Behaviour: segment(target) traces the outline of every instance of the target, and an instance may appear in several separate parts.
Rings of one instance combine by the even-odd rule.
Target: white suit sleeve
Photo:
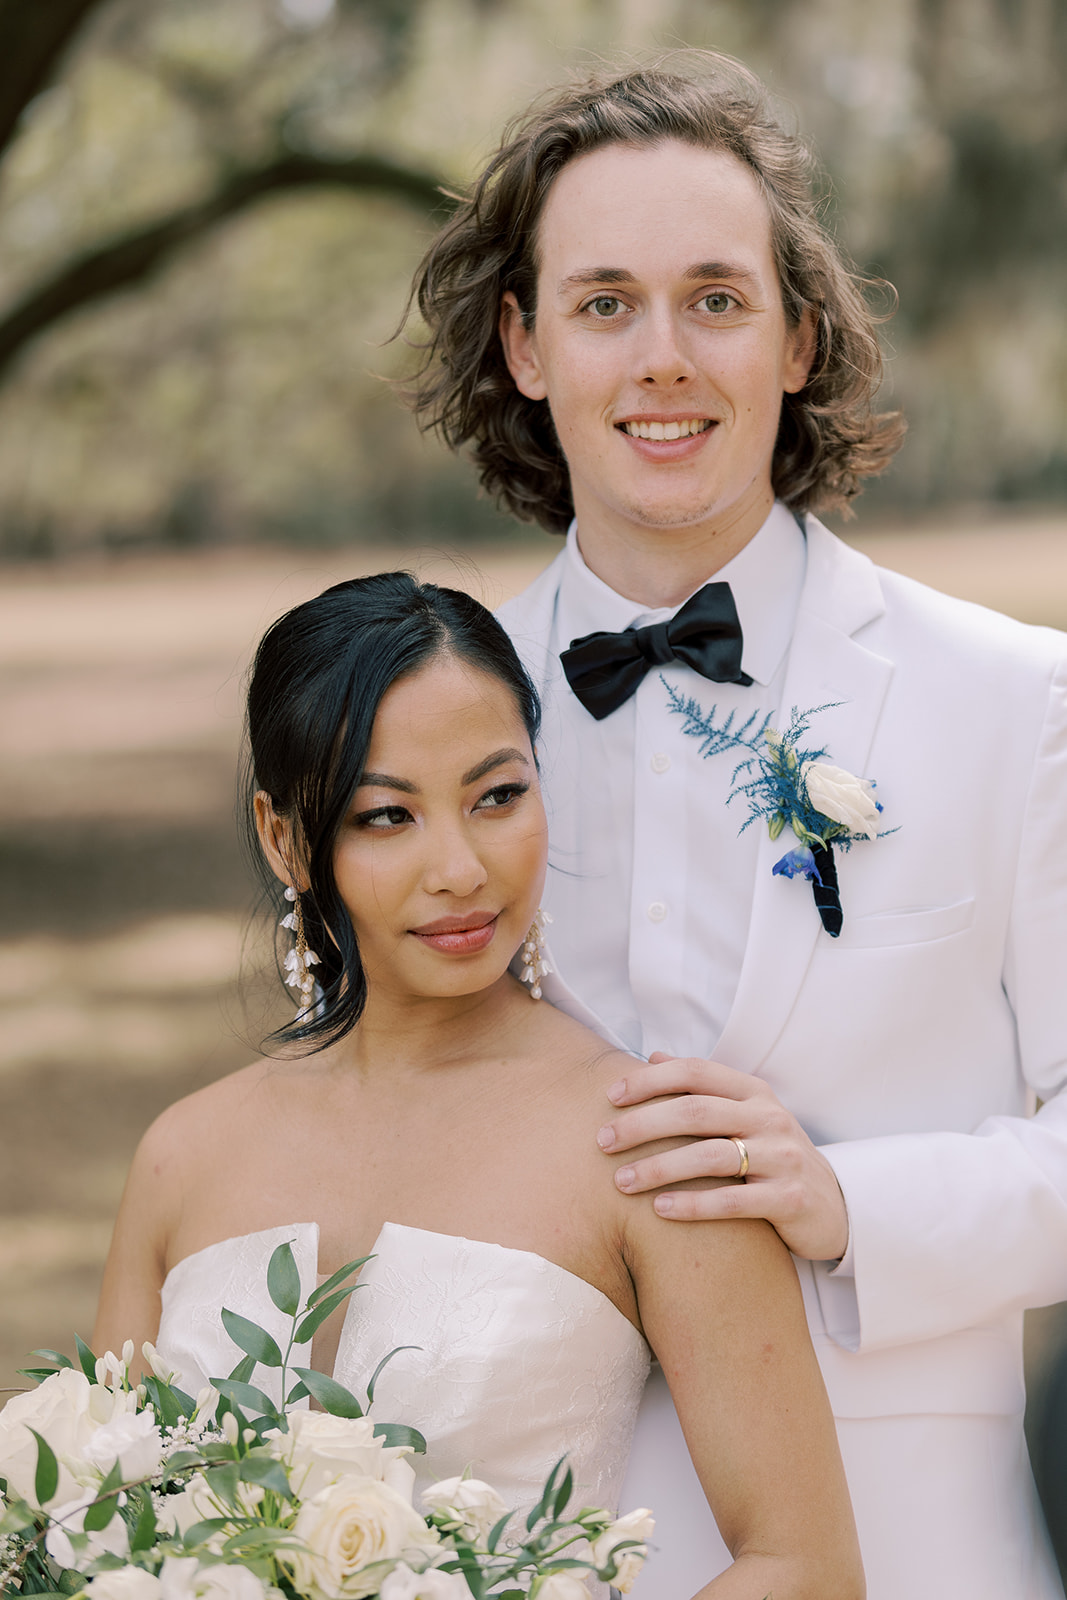
[[[1067,665],[1053,675],[1047,712],[1027,798],[1003,970],[1003,984],[1015,1015],[1019,1066],[1042,1105],[1035,1117],[992,1116],[969,1133],[927,1131],[824,1145],[849,1207],[856,1314],[851,1314],[852,1284],[816,1272],[829,1333],[846,1348],[868,1351],[936,1337],[1067,1296],[1067,945]]]

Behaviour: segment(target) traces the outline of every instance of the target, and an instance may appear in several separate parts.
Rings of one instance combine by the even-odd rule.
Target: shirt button
[[[664,921],[668,914],[668,909],[667,905],[659,901],[651,903],[648,907],[647,914],[651,921],[657,923]]]
[[[660,752],[654,754],[651,759],[651,768],[656,774],[661,774],[667,771],[671,765],[669,756],[665,753]]]

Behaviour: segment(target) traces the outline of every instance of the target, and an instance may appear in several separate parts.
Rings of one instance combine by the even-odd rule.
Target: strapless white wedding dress
[[[426,1436],[427,1454],[412,1458],[420,1488],[467,1470],[491,1483],[509,1506],[526,1510],[539,1499],[547,1474],[565,1454],[575,1478],[575,1506],[593,1504],[615,1511],[642,1391],[649,1368],[649,1349],[636,1329],[608,1298],[584,1280],[531,1252],[385,1223],[346,1311],[333,1376],[361,1397],[381,1357],[399,1345],[416,1346],[395,1356],[378,1379],[371,1415],[382,1421],[404,1421]],[[165,1279],[157,1347],[187,1392],[195,1394],[210,1377],[228,1374],[242,1356],[220,1322],[222,1305],[258,1323],[284,1344],[291,1323],[271,1303],[266,1288],[267,1262],[278,1243],[291,1241],[305,1297],[317,1284],[319,1226],[307,1223],[266,1230],[211,1245],[179,1262]],[[259,1366],[254,1381],[277,1401],[277,1374]],[[297,1364],[310,1364],[303,1349]]]

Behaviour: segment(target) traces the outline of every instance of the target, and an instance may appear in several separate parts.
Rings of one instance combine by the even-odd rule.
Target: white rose
[[[420,1573],[413,1571],[407,1564],[399,1563],[380,1585],[380,1600],[470,1600],[470,1590],[462,1574],[444,1572],[432,1567]]]
[[[413,1550],[434,1550],[438,1539],[404,1497],[377,1478],[348,1476],[316,1493],[301,1506],[292,1531],[305,1547],[288,1557],[294,1567],[297,1588],[308,1593],[312,1600],[353,1600],[378,1592],[381,1574],[360,1580],[360,1570],[373,1563],[396,1559]]]
[[[532,1600],[590,1600],[590,1592],[586,1584],[569,1572],[555,1572],[536,1580],[531,1592]]]
[[[873,784],[868,780],[858,778],[844,770],[825,762],[807,761],[802,766],[800,775],[810,804],[829,819],[871,839],[876,838],[879,813],[873,794]]]
[[[102,1573],[88,1581],[85,1593],[93,1600],[162,1600],[162,1587],[159,1578],[140,1568],[130,1566]]]
[[[160,1574],[160,1600],[264,1600],[277,1592],[244,1566],[221,1564],[201,1566],[195,1557],[168,1557],[164,1559]]]
[[[163,1457],[162,1437],[151,1408],[138,1413],[118,1413],[94,1432],[83,1448],[83,1458],[105,1476],[116,1460],[120,1461],[123,1481],[131,1481],[152,1476],[158,1471]]]
[[[453,1477],[436,1483],[422,1493],[422,1503],[428,1512],[445,1515],[469,1541],[484,1544],[492,1527],[510,1510],[497,1492],[488,1483],[472,1478]]]
[[[11,1491],[36,1506],[35,1477],[37,1462],[37,1443],[29,1429],[33,1428],[45,1439],[56,1455],[60,1468],[56,1498],[66,1501],[76,1496],[81,1485],[67,1463],[81,1466],[81,1451],[96,1427],[90,1415],[90,1400],[93,1387],[81,1371],[62,1369],[45,1380],[36,1389],[12,1398],[0,1413],[0,1477],[6,1478]]]
[[[45,1547],[48,1554],[60,1567],[82,1570],[100,1555],[107,1553],[123,1556],[129,1555],[129,1537],[126,1525],[117,1511],[104,1529],[85,1534],[85,1543],[79,1541],[76,1549],[71,1534],[84,1534],[84,1519],[87,1508],[94,1502],[96,1492],[89,1490],[76,1499],[52,1509],[50,1513],[53,1523],[46,1534]]]
[[[621,1543],[634,1539],[644,1541],[653,1533],[655,1522],[648,1508],[639,1508],[620,1517],[593,1542],[591,1547],[592,1559],[600,1570],[607,1566],[614,1550]],[[624,1593],[629,1592],[646,1559],[645,1548],[631,1547],[619,1553],[617,1575],[612,1581],[612,1587]]]
[[[310,1498],[347,1473],[381,1480],[391,1477],[388,1468],[393,1461],[405,1452],[395,1447],[387,1449],[373,1433],[373,1422],[367,1417],[346,1419],[320,1411],[293,1411],[288,1417],[289,1431],[272,1430],[265,1436],[271,1451],[287,1468],[294,1497],[300,1499]],[[406,1477],[400,1474],[392,1486],[403,1494]]]
[[[264,1494],[263,1486],[243,1483],[238,1488],[236,1513],[217,1499],[212,1491],[210,1473],[196,1472],[177,1494],[156,1495],[154,1502],[158,1526],[166,1535],[183,1537],[199,1521],[234,1515],[253,1515]],[[218,1529],[202,1542],[208,1549],[218,1553],[228,1536],[224,1529]]]

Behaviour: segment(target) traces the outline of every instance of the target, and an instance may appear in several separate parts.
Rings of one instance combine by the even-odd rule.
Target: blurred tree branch
[[[87,15],[100,0],[17,0],[0,0],[0,37],[3,41],[4,72],[0,76],[0,152],[4,151],[15,133],[20,117],[30,101],[48,85],[65,50]]]
[[[132,229],[75,257],[0,317],[0,378],[26,344],[60,319],[119,290],[144,281],[169,260],[175,252],[267,194],[326,186],[385,193],[427,210],[451,210],[455,203],[442,189],[443,178],[372,153],[337,160],[295,152],[228,176],[209,197],[180,209],[160,221]]]

